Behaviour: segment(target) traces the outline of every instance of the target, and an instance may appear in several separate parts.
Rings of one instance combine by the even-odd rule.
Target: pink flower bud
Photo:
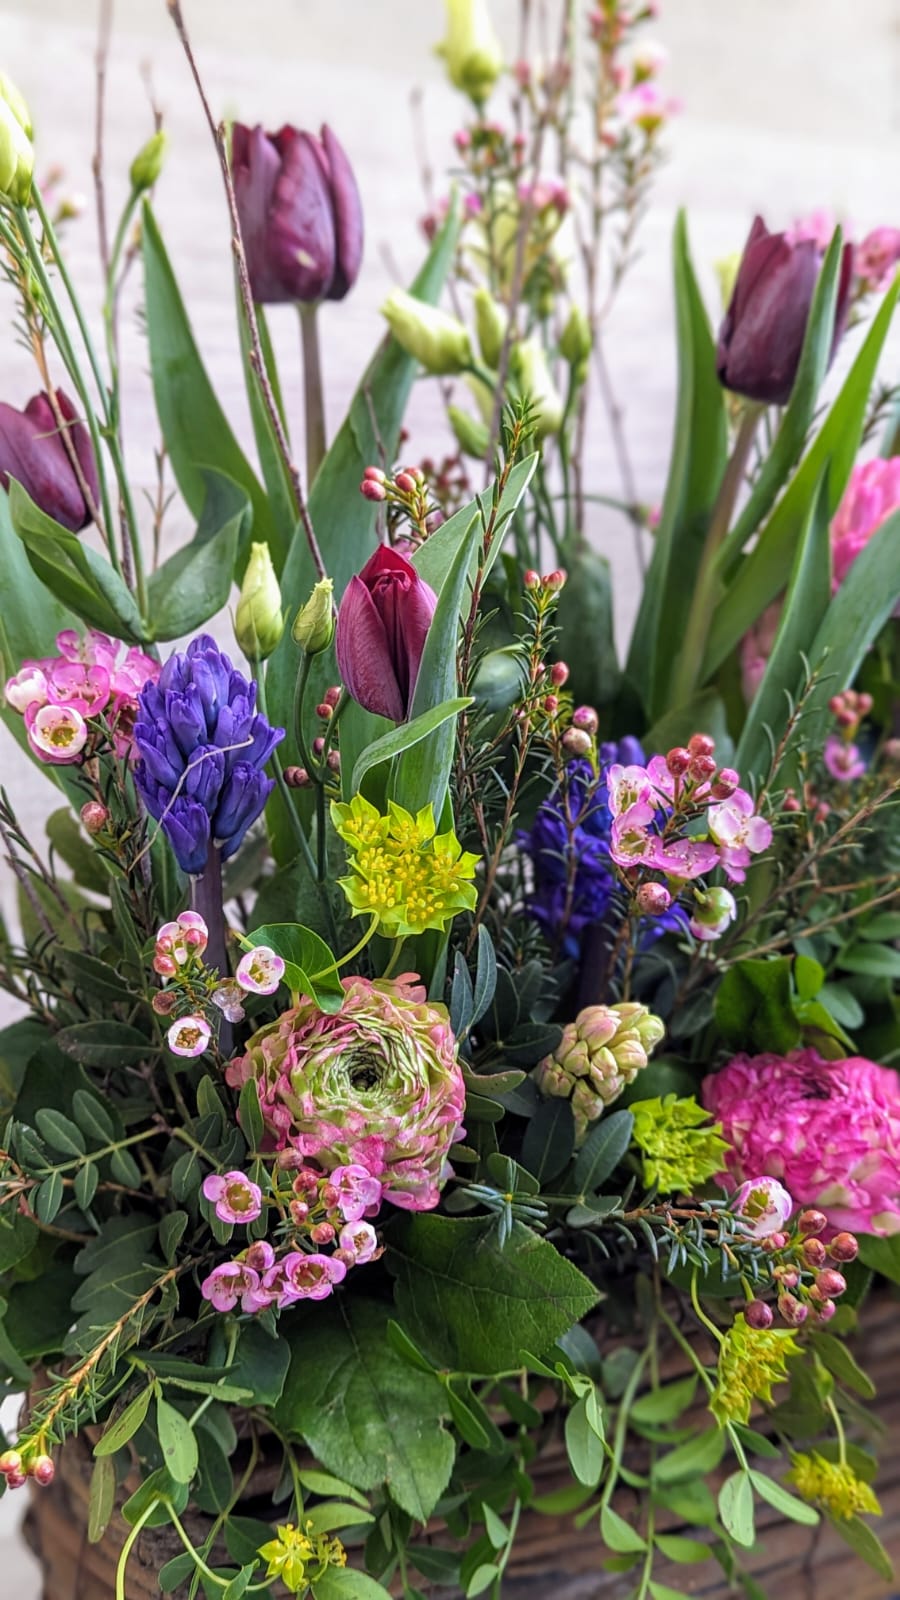
[[[593,736],[597,733],[599,726],[599,718],[595,709],[588,706],[578,706],[573,713],[572,722],[573,727],[586,731]]]
[[[670,907],[672,898],[670,893],[663,884],[655,882],[648,882],[641,885],[637,892],[635,899],[637,908],[642,914],[656,916],[664,914]]]
[[[332,686],[325,690],[324,698],[324,702],[332,708],[336,707],[340,700],[342,691],[340,686]]]
[[[783,1249],[787,1243],[787,1235],[782,1232],[776,1232],[761,1240],[760,1242],[763,1248],[773,1252]]]
[[[318,1245],[331,1243],[335,1237],[335,1229],[329,1222],[324,1221],[313,1226],[310,1232],[310,1237],[314,1243]]]
[[[292,1200],[289,1204],[289,1213],[294,1224],[299,1227],[305,1224],[308,1219],[310,1210],[309,1205],[305,1202],[298,1200]]]
[[[296,1194],[300,1195],[314,1192],[318,1187],[321,1175],[312,1168],[301,1168],[293,1180],[293,1189]]]
[[[178,970],[177,964],[174,959],[170,956],[162,954],[158,954],[154,956],[152,964],[154,971],[159,975],[166,978],[175,976]]]
[[[541,583],[540,575],[533,569],[527,569],[523,576],[523,584],[526,590],[534,590],[540,587]]]
[[[784,1289],[792,1289],[797,1287],[800,1282],[800,1272],[792,1267],[784,1266],[775,1268],[773,1275]]]
[[[292,1170],[302,1166],[303,1158],[299,1153],[291,1147],[286,1147],[276,1154],[275,1163],[276,1167],[282,1171]]]
[[[797,1225],[801,1233],[807,1236],[820,1234],[827,1225],[827,1218],[821,1211],[813,1209],[804,1209],[797,1218]]]
[[[815,1287],[819,1294],[831,1298],[837,1298],[844,1294],[847,1287],[846,1280],[841,1273],[831,1268],[826,1268],[816,1274]]]
[[[8,1449],[0,1455],[0,1473],[8,1478],[10,1474],[21,1472],[22,1464],[21,1453],[14,1449]]]
[[[329,721],[333,714],[333,707],[328,703],[324,701],[316,705],[316,714],[318,718],[325,721]]]
[[[688,771],[692,759],[689,750],[683,747],[673,747],[666,755],[665,760],[667,769],[672,776],[682,776]]]
[[[330,1210],[337,1206],[341,1198],[339,1188],[335,1185],[331,1183],[327,1183],[322,1186],[320,1193],[320,1198],[321,1202],[326,1208]]]
[[[808,1307],[791,1294],[783,1293],[778,1296],[778,1310],[785,1322],[794,1327],[799,1327],[806,1321],[808,1314]]]
[[[836,716],[844,710],[844,699],[843,695],[839,693],[832,696],[828,702],[828,707],[832,714]]]
[[[315,738],[312,746],[313,752],[317,757],[322,755],[324,751],[325,745],[324,737],[320,736]]]
[[[587,756],[592,748],[592,741],[589,733],[571,726],[562,737],[562,746],[568,754],[579,757]]]
[[[417,488],[417,484],[411,473],[404,470],[397,473],[394,479],[394,484],[397,489],[406,494],[411,494],[415,492]]]
[[[107,807],[98,801],[88,801],[82,806],[80,814],[82,823],[87,833],[92,836],[100,834],[107,826],[110,820],[110,813]]]
[[[55,1468],[53,1460],[47,1454],[42,1454],[35,1459],[30,1469],[30,1475],[40,1487],[48,1487],[52,1482],[55,1476]]]
[[[783,802],[783,810],[795,813],[801,811],[801,805],[794,791],[789,789],[786,793]]]
[[[874,703],[872,695],[864,691],[858,694],[857,699],[858,710],[861,717],[867,716],[871,712]]]
[[[386,482],[386,474],[382,469],[375,466],[369,466],[364,469],[363,478],[365,480],[371,481],[382,484]]]
[[[569,666],[564,662],[555,662],[550,670],[550,679],[552,684],[558,688],[564,686],[568,679],[569,675]]]
[[[815,1269],[823,1267],[827,1258],[826,1248],[821,1239],[814,1237],[806,1238],[800,1250],[804,1263],[809,1267]]]
[[[327,769],[333,772],[339,772],[341,768],[341,759],[339,750],[331,749],[326,756],[326,765]]]
[[[701,733],[693,733],[688,742],[688,748],[692,756],[711,756],[715,748],[715,742],[709,735]]]
[[[311,786],[311,780],[306,769],[298,766],[290,766],[285,769],[283,774],[286,784],[291,788],[305,788]]]
[[[744,1309],[744,1314],[747,1325],[755,1330],[765,1330],[771,1327],[774,1320],[774,1315],[770,1306],[761,1300],[753,1299],[747,1303]]]
[[[11,1472],[6,1475],[7,1489],[14,1490],[24,1487],[27,1481],[26,1473],[19,1471],[17,1472]]]
[[[550,593],[558,593],[566,583],[567,575],[564,569],[558,568],[543,577],[543,585]]]
[[[853,1261],[858,1256],[859,1246],[856,1238],[852,1233],[844,1231],[836,1234],[827,1247],[828,1254],[835,1260],[844,1263]]]
[[[385,500],[387,496],[385,487],[380,483],[368,478],[364,478],[359,486],[361,494],[370,501],[381,502]]]
[[[699,783],[707,780],[716,772],[716,763],[713,756],[701,754],[693,757],[690,764],[689,771],[691,778]]]
[[[826,1299],[813,1308],[813,1320],[817,1323],[822,1323],[830,1321],[837,1309],[834,1300]]]
[[[739,786],[740,782],[739,774],[733,769],[721,768],[717,774],[711,786],[711,794],[714,799],[721,800],[729,798]]]
[[[166,1016],[171,1014],[178,1004],[180,998],[177,991],[157,991],[152,998],[151,1005],[154,1013],[160,1016]]]

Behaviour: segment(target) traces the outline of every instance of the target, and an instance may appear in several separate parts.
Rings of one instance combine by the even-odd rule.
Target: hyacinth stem
[[[715,606],[719,577],[715,559],[727,534],[763,408],[751,402],[742,414],[732,452],[725,469],[710,520],[699,567],[693,598],[684,633],[684,641],[674,667],[669,705],[672,709],[686,703],[695,687],[702,663]]]
[[[300,303],[298,307],[300,320],[303,364],[307,484],[311,487],[327,449],[324,401],[324,388],[318,328],[318,305]]]
[[[226,942],[226,929],[224,912],[222,874],[220,850],[211,847],[204,872],[192,880],[191,901],[192,909],[203,917],[208,929],[208,942],[206,954],[207,965],[216,970],[222,978],[228,978],[229,970]]]

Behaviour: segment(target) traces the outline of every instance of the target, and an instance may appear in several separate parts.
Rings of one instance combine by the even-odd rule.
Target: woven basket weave
[[[43,1569],[43,1600],[110,1600],[115,1592],[115,1570],[127,1529],[120,1516],[115,1516],[101,1544],[89,1545],[86,1535],[89,1480],[92,1464],[87,1442],[75,1438],[63,1450],[55,1483],[49,1490],[34,1492],[26,1523],[26,1536]],[[828,1524],[811,1529],[781,1520],[770,1507],[757,1506],[758,1542],[744,1562],[770,1600],[888,1600],[894,1591],[864,1566]],[[522,1517],[503,1588],[505,1600],[623,1600],[633,1589],[634,1577],[603,1572],[604,1548],[594,1525],[574,1532],[571,1517],[550,1517],[527,1511]],[[880,1451],[881,1468],[876,1486],[885,1514],[876,1529],[900,1569],[900,1307],[884,1295],[870,1301],[853,1347],[855,1355],[878,1387],[877,1415],[885,1431]],[[126,1600],[158,1600],[157,1572],[182,1549],[171,1529],[145,1530],[131,1553]],[[725,1600],[732,1595],[715,1561],[696,1566],[658,1565],[653,1574],[661,1582],[701,1600]],[[555,1430],[530,1469],[540,1496],[571,1482],[560,1430]],[[240,1510],[267,1519],[274,1515],[269,1501],[278,1475],[278,1462],[263,1460],[248,1487],[248,1504]],[[200,1543],[210,1527],[209,1518],[189,1510],[184,1523]],[[663,1368],[668,1379],[683,1375],[682,1357],[675,1351]],[[436,1525],[428,1530],[437,1545],[451,1545],[444,1529]],[[634,1508],[626,1493],[615,1503],[626,1517]],[[705,1427],[703,1407],[698,1405],[694,1422]],[[437,1600],[452,1600],[449,1590],[434,1590]],[[673,1523],[667,1531],[696,1534]],[[177,1592],[176,1600],[186,1597],[186,1586]],[[640,1455],[631,1463],[640,1471]]]

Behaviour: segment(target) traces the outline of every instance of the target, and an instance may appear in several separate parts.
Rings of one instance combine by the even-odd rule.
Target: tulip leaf
[[[795,382],[775,440],[756,478],[746,503],[722,548],[721,557],[724,569],[747,542],[771,507],[785,479],[802,452],[814,414],[818,394],[829,367],[834,344],[835,323],[843,250],[842,233],[838,227],[825,256],[811,304]]]
[[[775,643],[762,680],[749,711],[735,756],[735,765],[744,778],[763,778],[771,763],[771,748],[766,731],[783,727],[788,707],[788,696],[795,697],[801,687],[804,675],[803,656],[809,656],[817,630],[825,617],[831,597],[831,559],[826,482],[822,479],[809,506],[804,530],[797,548],[793,571]]]
[[[31,499],[19,483],[13,479],[9,488],[9,509],[13,527],[24,546],[32,569],[46,589],[87,624],[133,644],[146,643],[147,633],[133,595],[109,563],[76,536],[42,511]]]
[[[768,605],[786,589],[796,546],[806,522],[809,505],[827,464],[827,509],[829,520],[833,517],[847,484],[861,442],[871,388],[900,291],[900,279],[886,295],[838,395],[823,424],[760,535],[758,542],[732,577],[713,617],[700,682],[707,682]]]
[[[149,582],[149,611],[154,637],[160,640],[178,639],[192,632],[222,609],[228,601],[239,544],[250,525],[251,507],[243,487],[218,472],[205,468],[201,471],[208,487],[196,533],[191,542],[178,550],[151,575]]]
[[[239,289],[237,293],[237,308],[245,384],[258,456],[274,520],[278,524],[281,546],[285,552],[288,548],[299,523],[289,472],[276,438],[269,411],[263,399],[260,379],[250,359],[250,340]],[[255,309],[261,348],[269,384],[286,438],[288,433],[275,356],[263,308],[258,304]]]
[[[276,569],[280,569],[287,547],[273,516],[269,498],[240,447],[222,409],[200,356],[191,325],[154,213],[146,200],[142,212],[142,251],[145,280],[145,303],[152,378],[157,411],[166,447],[179,488],[194,515],[201,519],[208,489],[203,467],[213,468],[240,485],[253,506],[253,537],[268,544]]]
[[[400,755],[411,749],[457,716],[472,703],[471,698],[457,697],[432,708],[409,721],[398,725],[364,748],[356,759],[351,782],[351,793],[358,792],[367,773],[373,768]],[[392,797],[410,810],[408,802],[396,794]],[[416,807],[427,804],[428,795]],[[437,808],[435,815],[441,815]]]
[[[248,947],[268,947],[285,960],[284,982],[293,992],[315,998],[322,1010],[332,1012],[339,1007],[344,993],[336,967],[336,959],[326,942],[310,929],[294,923],[263,924],[242,937],[242,943]]]
[[[390,336],[380,344],[354,396],[348,413],[315,477],[309,496],[310,513],[337,600],[373,550],[376,540],[377,507],[357,492],[366,465],[394,459],[402,421],[418,365]],[[267,697],[271,720],[289,731],[279,753],[285,767],[301,760],[293,730],[292,703],[299,662],[298,650],[288,627],[267,665]],[[460,222],[459,205],[453,205],[412,288],[418,297],[432,304],[439,297],[455,254]],[[280,578],[289,621],[309,596],[317,575],[302,529],[295,535]],[[277,793],[266,807],[273,852],[281,864],[296,855],[296,840]],[[333,647],[315,659],[310,676],[308,700],[313,705],[338,678]]]
[[[717,377],[713,339],[690,258],[685,217],[680,212],[674,234],[674,258],[678,370],[678,388],[675,427],[668,478],[654,549],[631,642],[626,674],[650,718],[656,718],[666,709],[671,667],[681,645],[684,621],[695,587],[710,516],[724,472],[727,444],[724,396]]]

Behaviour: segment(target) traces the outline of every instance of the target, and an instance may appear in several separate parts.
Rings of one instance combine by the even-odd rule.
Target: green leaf
[[[51,1148],[66,1155],[83,1156],[86,1150],[85,1140],[78,1126],[58,1111],[50,1107],[38,1109],[35,1120],[38,1131]]]
[[[259,376],[250,358],[250,337],[236,275],[235,277],[237,319],[239,327],[245,384],[259,462],[269,501],[272,517],[279,530],[281,548],[287,552],[298,525],[298,516],[292,483],[263,394]],[[255,309],[257,324],[266,371],[282,424],[285,437],[289,436],[275,357],[263,306],[258,304]]]
[[[719,1491],[718,1502],[719,1512],[723,1526],[736,1543],[746,1548],[752,1547],[755,1539],[753,1488],[750,1473],[740,1469],[728,1477]]]
[[[360,753],[353,767],[351,786],[353,793],[360,790],[366,774],[374,768],[402,754],[429,737],[447,723],[456,718],[472,701],[470,697],[452,698],[405,723],[400,724],[375,740]],[[402,799],[397,802],[406,805]]]
[[[395,1295],[401,1320],[428,1353],[457,1370],[488,1373],[517,1366],[522,1346],[545,1352],[566,1329],[587,1314],[599,1297],[593,1285],[548,1242],[515,1221],[505,1247],[499,1247],[495,1228],[481,1219],[457,1219],[425,1214],[399,1218],[390,1230],[387,1263],[396,1280]]]
[[[196,1437],[188,1419],[172,1405],[159,1397],[156,1404],[157,1432],[166,1468],[177,1483],[189,1484],[197,1471],[199,1458]]]
[[[390,462],[396,458],[399,432],[418,364],[390,337],[381,344],[362,379],[344,421],[316,475],[309,494],[309,510],[337,601],[372,551],[376,542],[377,507],[355,491],[366,466],[381,459],[382,451]],[[279,751],[285,767],[301,760],[293,732],[292,705],[298,666],[298,651],[288,628],[267,666],[267,697],[271,721],[290,730]],[[454,206],[436,237],[426,261],[412,288],[417,297],[433,304],[439,296],[455,254],[460,222],[459,208]],[[295,535],[281,575],[282,593],[290,620],[309,595],[317,576],[302,529]],[[298,853],[287,817],[270,801],[267,811],[276,860],[283,865]],[[333,648],[315,659],[309,687],[310,704],[322,699],[325,688],[338,680]],[[255,514],[254,537],[260,536]]]
[[[142,1425],[146,1417],[154,1390],[152,1385],[148,1385],[134,1398],[116,1418],[109,1423],[94,1447],[94,1457],[99,1458],[112,1455],[129,1441]]]
[[[365,1491],[386,1484],[396,1504],[418,1521],[426,1521],[447,1485],[455,1454],[453,1440],[441,1424],[447,1414],[446,1392],[438,1379],[413,1369],[387,1342],[388,1307],[362,1299],[344,1297],[313,1308],[311,1316],[292,1315],[284,1324],[293,1355],[282,1398],[275,1408],[276,1422],[294,1434],[302,1435],[322,1466]]]
[[[476,1568],[466,1587],[466,1600],[475,1600],[475,1597],[485,1592],[495,1581],[500,1575],[500,1568],[493,1563],[483,1563]]]
[[[604,1542],[610,1550],[620,1554],[641,1553],[647,1549],[646,1541],[638,1531],[610,1506],[606,1504],[601,1513],[601,1534]]]
[[[714,1428],[693,1437],[665,1454],[657,1463],[653,1473],[654,1481],[664,1484],[668,1484],[700,1475],[712,1470],[718,1465],[724,1451],[725,1435],[723,1430]]]
[[[690,1596],[667,1585],[651,1579],[648,1585],[648,1589],[652,1600],[691,1600]]]
[[[759,1471],[750,1470],[750,1479],[757,1494],[787,1519],[803,1525],[812,1526],[819,1522],[819,1512],[789,1492],[778,1482]]]
[[[591,1423],[588,1413],[586,1395],[578,1398],[565,1416],[565,1439],[568,1458],[575,1476],[581,1484],[595,1488],[600,1481],[605,1459],[605,1450],[603,1441]]]
[[[603,1116],[590,1132],[576,1158],[574,1168],[574,1182],[576,1191],[582,1196],[596,1192],[608,1180],[628,1149],[631,1140],[634,1118],[630,1111],[622,1110]]]
[[[116,1478],[115,1467],[112,1461],[106,1458],[96,1460],[91,1476],[89,1495],[87,1536],[90,1544],[97,1544],[102,1540],[111,1519],[114,1510],[116,1487]]]
[[[776,733],[785,723],[789,697],[795,700],[804,682],[803,656],[809,656],[817,630],[825,617],[831,598],[831,547],[825,482],[821,480],[814,492],[798,542],[792,574],[775,641],[763,678],[748,713],[735,756],[735,765],[744,778],[764,778],[773,759],[766,728]]]
[[[721,481],[728,449],[723,391],[716,375],[714,344],[690,258],[685,215],[679,212],[673,241],[678,359],[678,388],[675,427],[667,484],[652,557],[631,642],[626,675],[637,692],[650,720],[656,719],[666,707],[673,662],[682,642],[683,623],[694,589],[710,515]]]
[[[330,1474],[313,1469],[299,1471],[297,1475],[302,1486],[318,1496],[336,1496],[352,1500],[364,1510],[368,1510],[368,1502],[365,1496],[361,1495],[347,1482]]]
[[[844,971],[875,977],[887,977],[893,979],[900,977],[900,951],[889,946],[871,945],[864,942],[847,946],[838,953],[836,964]]]
[[[584,548],[564,560],[568,579],[559,596],[555,618],[562,641],[578,640],[578,648],[570,652],[568,689],[576,705],[585,704],[599,708],[609,705],[615,698],[621,686],[621,675],[615,641],[612,577],[609,560],[594,549]]]
[[[252,947],[267,946],[286,961],[284,981],[293,992],[313,996],[323,1010],[334,1011],[339,1008],[344,994],[335,965],[335,958],[326,942],[310,929],[294,923],[262,924],[243,937],[244,944]]]
[[[841,1383],[852,1390],[866,1400],[872,1400],[876,1394],[875,1386],[858,1364],[845,1343],[834,1334],[820,1332],[813,1335],[813,1349],[828,1371]]]
[[[53,1223],[60,1209],[63,1198],[63,1179],[60,1171],[54,1171],[38,1187],[35,1192],[34,1209],[38,1220],[46,1225]]]
[[[128,1024],[113,1021],[82,1022],[62,1029],[56,1036],[56,1043],[63,1052],[86,1065],[101,1068],[112,1068],[141,1063],[158,1054],[158,1047],[147,1036]]]
[[[242,1324],[236,1358],[229,1371],[230,1382],[250,1391],[255,1405],[263,1407],[276,1407],[283,1393],[291,1358],[291,1348],[286,1338],[280,1335],[271,1335],[261,1324],[250,1321]]]
[[[673,1422],[692,1405],[696,1393],[697,1379],[692,1376],[668,1384],[658,1389],[651,1390],[637,1399],[631,1407],[630,1416],[636,1423],[653,1425]]]
[[[859,1247],[859,1259],[864,1265],[881,1274],[893,1283],[900,1285],[900,1234],[884,1237],[861,1234],[858,1237]]]
[[[253,535],[258,540],[268,542],[276,569],[280,571],[287,549],[272,514],[268,497],[238,444],[203,365],[158,225],[148,201],[144,203],[142,217],[142,248],[145,282],[145,306],[152,378],[157,411],[172,469],[186,503],[198,519],[202,517],[208,490],[206,467],[239,485],[251,502]]]
[[[555,1097],[540,1104],[528,1122],[521,1149],[521,1163],[541,1186],[546,1186],[564,1170],[572,1155],[575,1137],[575,1127],[570,1103],[566,1099]]]
[[[715,1002],[715,1022],[727,1045],[753,1052],[773,1052],[783,1056],[800,1042],[800,1029],[795,1016],[792,1000],[791,963],[787,956],[770,959],[763,958],[739,961],[726,972],[717,990]]]
[[[317,1580],[313,1588],[314,1600],[391,1600],[390,1594],[378,1582],[366,1574],[352,1568],[329,1568],[321,1579]]]
[[[36,506],[19,483],[13,478],[9,485],[9,510],[14,529],[23,543],[31,566],[45,588],[86,623],[133,644],[143,643],[148,636],[133,596],[111,565],[74,534],[57,523]]]
[[[150,576],[148,587],[150,620],[153,638],[160,640],[178,639],[192,632],[224,608],[229,598],[238,550],[251,523],[251,506],[244,488],[220,473],[204,467],[201,471],[206,488],[202,511],[194,539],[181,547]]]
[[[99,1179],[98,1169],[96,1163],[86,1162],[79,1169],[74,1179],[73,1190],[77,1205],[85,1213],[89,1210],[97,1190]]]
[[[786,588],[796,545],[817,485],[827,467],[827,519],[831,521],[843,494],[861,442],[871,389],[900,289],[896,282],[886,295],[838,395],[798,469],[772,513],[755,546],[732,577],[713,617],[701,681],[711,677],[767,606]]]
[[[656,1546],[666,1558],[678,1564],[692,1564],[702,1562],[710,1558],[711,1552],[709,1546],[699,1541],[676,1535],[657,1534],[655,1538]]]
[[[894,1579],[894,1568],[891,1558],[872,1528],[855,1515],[849,1519],[839,1518],[829,1519],[833,1528],[862,1559],[888,1582],[892,1583]]]

